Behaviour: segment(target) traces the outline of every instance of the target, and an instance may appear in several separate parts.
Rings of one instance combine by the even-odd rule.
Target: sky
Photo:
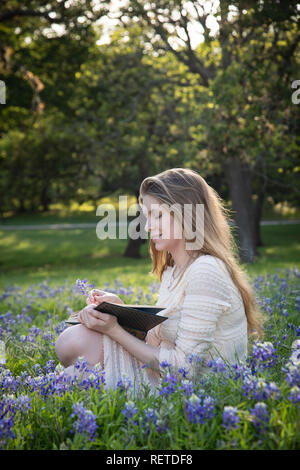
[[[108,18],[107,16],[97,22],[103,27],[102,36],[97,42],[98,45],[110,43],[110,36],[114,28],[117,24],[116,15],[120,7],[127,3],[127,0],[113,0],[113,6]],[[190,23],[189,30],[189,34],[191,39],[191,43],[193,50],[197,47],[199,43],[203,41],[203,31],[201,26],[198,21],[194,21],[196,22]],[[207,25],[213,32],[217,30],[217,21],[211,14],[207,19]],[[215,9],[218,2],[213,0],[209,1],[204,2],[208,12],[212,4]],[[194,16],[195,16],[194,10],[190,2],[186,2],[185,5],[186,9]],[[185,34],[183,30],[179,33],[185,41]],[[173,46],[177,44],[175,43],[173,44],[169,43]],[[180,41],[177,42],[180,44]]]

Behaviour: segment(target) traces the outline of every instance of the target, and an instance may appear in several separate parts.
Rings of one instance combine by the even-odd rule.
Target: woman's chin
[[[158,250],[164,250],[166,249],[165,245],[165,241],[161,239],[153,239],[154,245],[155,243],[155,248]]]

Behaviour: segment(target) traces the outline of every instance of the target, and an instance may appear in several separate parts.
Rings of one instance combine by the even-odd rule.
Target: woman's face
[[[158,201],[155,197],[149,195],[143,196],[143,212],[147,220],[145,226],[145,230],[150,232],[151,238],[155,244],[155,246],[158,251],[162,251],[166,250],[171,251],[179,246],[179,244],[183,244],[184,240],[182,237],[182,228],[175,218],[173,214],[169,212],[168,208]]]

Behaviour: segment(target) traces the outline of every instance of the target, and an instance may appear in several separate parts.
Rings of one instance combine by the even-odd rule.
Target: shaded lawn
[[[114,279],[119,279],[126,287],[130,285],[145,288],[150,282],[159,282],[156,276],[149,276],[152,266],[151,259],[148,250],[148,239],[141,250],[142,259],[126,258],[122,256],[128,240],[99,240],[96,235],[95,229],[76,229],[74,230],[64,230],[0,231],[0,242],[1,246],[0,261],[0,289],[9,284],[25,287],[46,280],[52,285],[61,284],[65,279],[72,284],[78,278],[86,278],[101,288],[106,282],[113,283]],[[280,268],[300,266],[300,224],[292,225],[262,226],[261,230],[264,246],[258,248],[261,255],[252,265],[243,265],[249,276],[265,275],[269,272],[273,272]]]

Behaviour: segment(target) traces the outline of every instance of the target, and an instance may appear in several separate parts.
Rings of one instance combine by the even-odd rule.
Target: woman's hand
[[[98,289],[92,289],[88,295],[88,296],[86,301],[87,305],[95,304],[98,305],[102,302],[104,301],[112,303],[124,304],[124,303],[117,295]]]
[[[114,331],[115,331],[118,325],[117,317],[111,314],[107,314],[94,309],[98,304],[91,304],[86,307],[78,313],[78,318],[80,322],[88,328],[101,333],[109,335]]]

